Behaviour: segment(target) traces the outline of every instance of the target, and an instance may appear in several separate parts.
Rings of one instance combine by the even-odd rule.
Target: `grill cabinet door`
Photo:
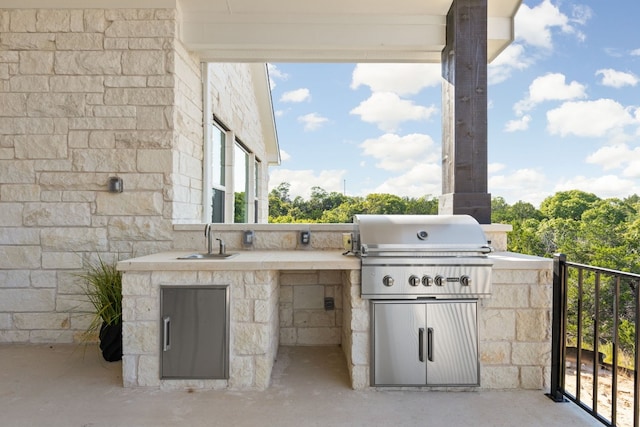
[[[162,287],[161,300],[160,348],[161,352],[161,378],[202,379],[228,379],[228,318],[228,287],[216,286],[174,286],[176,287]]]
[[[427,308],[427,385],[479,385],[478,351],[477,334],[477,321],[476,317],[477,305],[476,301],[448,301],[444,302],[435,302],[426,304]]]
[[[373,303],[374,338],[374,358],[373,381],[374,385],[425,385],[426,380],[425,351],[424,341],[426,337],[425,324],[425,305],[420,303],[407,303],[399,301],[397,302]]]

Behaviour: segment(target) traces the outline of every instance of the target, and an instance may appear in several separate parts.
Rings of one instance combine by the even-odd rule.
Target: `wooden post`
[[[491,224],[491,196],[488,192],[487,151],[487,0],[454,0],[447,16],[447,28],[446,45],[442,52],[442,73],[444,80],[442,92],[443,123],[442,138],[442,195],[439,200],[439,214],[469,214],[483,224]]]

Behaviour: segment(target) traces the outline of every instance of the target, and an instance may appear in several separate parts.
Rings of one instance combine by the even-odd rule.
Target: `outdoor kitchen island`
[[[360,279],[360,258],[334,250],[277,250],[272,251],[238,251],[237,255],[223,260],[177,259],[191,253],[187,251],[165,252],[119,262],[117,268],[123,272],[123,383],[125,387],[155,387],[165,389],[206,389],[261,390],[268,388],[279,345],[292,345],[284,325],[292,307],[287,303],[296,287],[287,285],[293,272],[301,277],[330,277],[332,282],[340,281],[341,293],[334,295],[336,314],[340,315],[338,344],[342,346],[354,390],[370,387],[370,302],[361,298]],[[480,369],[481,374],[480,389],[542,389],[548,386],[550,342],[551,260],[504,252],[490,254],[494,263],[492,277],[494,291],[492,297],[480,301],[478,308]],[[161,357],[164,335],[160,304],[162,287],[205,287],[214,285],[227,286],[229,291],[228,379],[161,379]],[[324,342],[306,341],[294,345],[328,345]]]

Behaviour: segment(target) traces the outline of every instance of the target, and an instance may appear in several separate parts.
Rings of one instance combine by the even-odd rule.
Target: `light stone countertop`
[[[553,268],[553,259],[511,252],[495,252],[488,255],[488,258],[494,262],[493,269],[518,270],[540,270]]]
[[[117,269],[121,271],[188,271],[199,270],[203,271],[212,270],[223,271],[254,270],[360,270],[360,258],[350,255],[342,255],[342,251],[330,250],[325,251],[309,250],[270,251],[258,250],[254,251],[229,251],[238,254],[228,259],[204,259],[182,260],[177,258],[199,252],[197,251],[182,251],[164,252],[121,261],[117,265]],[[527,270],[552,268],[552,259],[509,252],[493,252],[488,257],[494,262],[493,269],[518,269]]]
[[[131,259],[118,262],[117,269],[121,271],[189,271],[197,270],[204,271],[210,270],[225,271],[250,270],[360,270],[360,259],[352,255],[342,255],[342,251],[318,251],[293,250],[289,251],[228,251],[238,254],[228,259],[200,259],[186,260],[177,258],[199,252],[197,251],[184,251],[164,252]]]

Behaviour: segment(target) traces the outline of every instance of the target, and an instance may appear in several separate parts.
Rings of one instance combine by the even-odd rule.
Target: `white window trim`
[[[202,219],[203,223],[207,223],[211,222],[212,212],[211,202],[212,198],[212,187],[211,189],[212,173],[210,165],[212,150],[212,146],[213,114],[211,108],[211,99],[209,87],[210,83],[209,70],[209,63],[201,63],[203,80],[202,86],[203,96],[203,114],[204,118],[203,147],[203,160],[202,164],[203,168],[202,215]]]

